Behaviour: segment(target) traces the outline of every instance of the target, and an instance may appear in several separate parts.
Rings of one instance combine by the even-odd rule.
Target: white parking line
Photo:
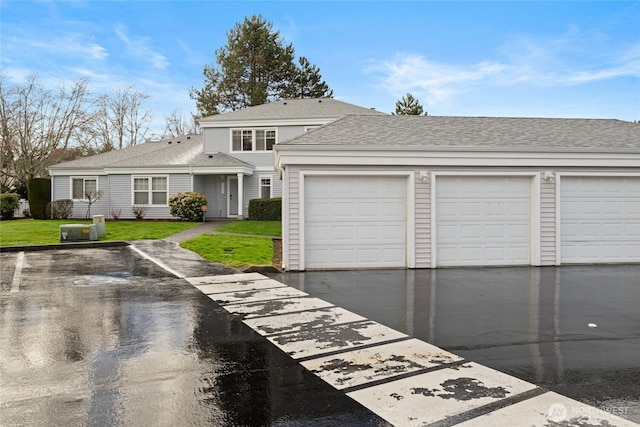
[[[21,280],[21,277],[24,259],[24,251],[18,253],[18,255],[16,263],[16,267],[12,284],[10,291],[10,293],[15,293],[19,292],[19,288]]]
[[[243,315],[245,323],[302,364],[311,372],[389,422],[397,426],[431,425],[446,426],[462,424],[471,426],[496,425],[512,426],[551,425],[567,421],[572,425],[586,425],[579,422],[588,420],[590,425],[633,426],[633,422],[604,412],[561,395],[543,390],[535,385],[473,362],[466,362],[463,358],[374,322],[289,287],[264,286],[266,276],[229,275],[225,276],[187,279],[205,293],[241,288],[244,292],[208,294],[209,298],[227,303],[222,305],[228,312]]]
[[[127,246],[140,255],[144,258],[152,262],[179,278],[184,278],[185,276],[177,271],[172,269],[165,264],[159,260],[152,257],[139,249],[133,245]]]

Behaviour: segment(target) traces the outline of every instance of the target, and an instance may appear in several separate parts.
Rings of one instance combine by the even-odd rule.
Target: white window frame
[[[267,198],[273,198],[273,180],[272,176],[266,175],[262,175],[260,176],[259,177],[259,197],[262,198],[263,194],[263,186],[262,181],[265,180],[269,180],[269,197]]]
[[[278,141],[278,137],[277,128],[269,127],[264,128],[234,128],[230,129],[230,152],[235,153],[250,153],[254,152],[263,153],[269,153],[273,152],[273,147],[270,151],[266,149],[266,132],[270,131],[274,132],[274,140],[273,145],[276,145]],[[244,145],[243,142],[243,138],[241,139],[240,144],[241,150],[234,150],[234,132],[240,132],[242,137],[243,132],[251,132],[251,150],[246,150],[242,149]],[[257,150],[257,131],[265,131],[265,150]]]
[[[156,206],[160,207],[164,206],[168,206],[169,190],[169,175],[132,175],[131,182],[131,200],[132,206],[137,205],[152,206]],[[153,201],[153,178],[164,178],[166,181],[166,188],[164,191],[166,194],[165,199],[163,204],[154,204]],[[150,203],[141,204],[135,202],[135,179],[147,179],[149,185],[147,190],[147,201]]]
[[[87,201],[86,194],[87,191],[86,186],[86,182],[91,180],[95,181],[96,185],[95,189],[96,193],[99,191],[99,180],[98,176],[70,176],[70,199],[74,200],[83,201]],[[75,198],[73,193],[74,189],[74,180],[80,180],[81,178],[83,181],[83,189],[82,198]]]

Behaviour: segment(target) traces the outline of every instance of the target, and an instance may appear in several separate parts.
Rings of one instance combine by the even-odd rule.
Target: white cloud
[[[429,103],[434,103],[454,95],[469,85],[496,79],[506,72],[507,66],[496,62],[487,61],[469,66],[464,66],[430,61],[419,55],[412,54],[408,55],[397,55],[393,58],[385,61],[378,65],[368,68],[365,72],[378,74],[380,81],[388,91],[398,98],[408,92],[417,91],[426,95]]]
[[[163,55],[155,51],[150,45],[149,37],[130,37],[126,32],[126,28],[122,26],[119,26],[113,29],[118,38],[125,44],[127,52],[131,55],[149,62],[154,68],[161,69],[165,69],[168,67],[169,63],[168,59]]]
[[[501,60],[487,60],[472,64],[457,64],[432,61],[421,55],[415,54],[400,54],[365,69],[365,73],[374,75],[385,90],[397,98],[409,92],[426,98],[427,103],[433,105],[478,86],[491,87],[507,87],[517,85],[527,85],[535,87],[546,87],[578,85],[622,77],[640,78],[640,45],[621,52],[593,54],[596,58],[585,57],[579,48],[571,47],[569,42],[565,40],[543,44],[524,39],[509,44],[506,50],[517,53],[505,54]]]

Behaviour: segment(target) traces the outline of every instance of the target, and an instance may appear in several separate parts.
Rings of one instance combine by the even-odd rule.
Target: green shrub
[[[33,178],[28,181],[28,197],[31,216],[35,219],[50,219],[47,215],[47,205],[51,200],[51,180],[46,178]]]
[[[171,215],[185,221],[202,221],[203,217],[202,207],[207,205],[207,200],[203,195],[197,192],[182,192],[173,194],[169,199],[170,211]]]
[[[282,209],[282,198],[271,198],[269,199],[254,199],[250,200],[248,209],[249,219],[260,221],[281,221]]]
[[[19,195],[15,193],[4,193],[0,195],[0,216],[2,220],[14,219],[15,211],[20,207]]]
[[[50,202],[47,206],[47,217],[53,219],[68,219],[72,215],[73,211],[73,199],[60,199],[55,201]]]

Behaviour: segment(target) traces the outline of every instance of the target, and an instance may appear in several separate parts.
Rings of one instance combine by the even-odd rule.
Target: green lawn
[[[234,221],[220,227],[215,231],[243,234],[248,236],[220,235],[202,235],[183,243],[179,246],[197,253],[204,258],[211,261],[225,264],[237,268],[241,268],[256,265],[272,265],[273,247],[272,239],[265,236],[282,236],[282,226],[280,221],[259,221],[243,220],[241,221]]]
[[[282,225],[281,221],[261,221],[243,220],[241,221],[233,221],[218,228],[217,231],[254,235],[275,236],[282,236]]]
[[[262,237],[221,235],[203,235],[181,243],[180,246],[197,253],[204,258],[211,261],[225,264],[235,268],[240,268],[255,265],[271,265],[273,254],[273,244],[270,238]]]
[[[235,268],[247,267],[253,265],[271,265],[273,255],[273,244],[271,238],[262,236],[281,236],[281,221],[255,221],[246,220],[229,222],[217,230],[248,235],[246,236],[224,235],[203,235],[182,243],[180,246],[197,253],[208,260],[225,264]],[[87,220],[44,220],[22,219],[16,220],[0,221],[0,246],[59,243],[59,225],[64,224],[92,224]],[[98,240],[103,241],[153,239],[161,239],[201,224],[200,222],[164,221],[112,221],[106,220],[106,236]]]
[[[22,219],[14,220],[0,221],[0,246],[59,243],[59,225],[64,224],[91,224],[93,221],[81,220],[45,220]],[[160,239],[202,224],[199,222],[165,221],[112,221],[106,220],[106,236],[99,239],[101,241],[149,239]]]

